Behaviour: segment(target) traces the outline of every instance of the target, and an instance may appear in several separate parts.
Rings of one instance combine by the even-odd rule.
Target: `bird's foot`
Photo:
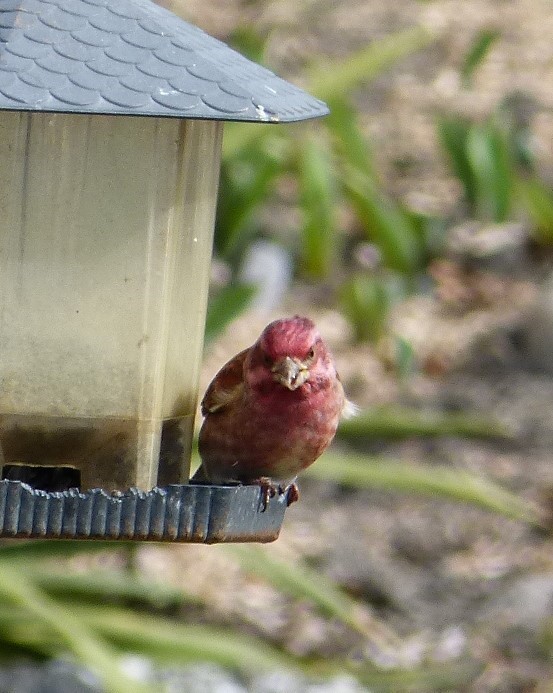
[[[282,493],[287,493],[286,502],[288,507],[293,503],[299,500],[300,495],[298,485],[294,482],[293,482],[283,489],[279,486],[279,490],[282,489]]]
[[[261,491],[261,512],[265,512],[269,503],[270,499],[274,497],[279,491],[279,486],[272,481],[269,477],[261,477],[252,481],[254,483],[259,484]]]
[[[299,499],[299,491],[297,485],[293,483],[283,486],[274,482],[268,477],[261,477],[253,481],[261,487],[261,511],[265,512],[271,499],[277,495],[282,496],[286,493],[286,503],[287,507]]]

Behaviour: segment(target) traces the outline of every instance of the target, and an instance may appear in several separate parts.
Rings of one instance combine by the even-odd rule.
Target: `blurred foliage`
[[[546,528],[546,522],[541,511],[525,500],[508,491],[499,485],[480,476],[445,466],[430,465],[425,466],[382,458],[371,458],[365,455],[340,454],[327,452],[318,462],[307,470],[306,475],[322,480],[333,481],[345,487],[358,488],[384,489],[388,491],[427,495],[435,499],[449,499],[478,506],[512,519],[526,522],[537,527]]]
[[[422,269],[430,251],[423,230],[426,220],[414,217],[384,193],[373,169],[370,148],[351,100],[353,91],[360,85],[366,86],[403,57],[428,45],[434,39],[418,27],[381,39],[348,58],[311,68],[305,90],[327,101],[331,109],[330,115],[317,124],[262,128],[258,125],[228,124],[224,142],[224,151],[215,237],[215,253],[231,267],[231,284],[238,282],[240,262],[248,246],[254,239],[275,233],[274,229],[262,222],[262,210],[285,193],[287,204],[295,205],[299,213],[299,232],[293,241],[287,239],[290,256],[298,274],[307,280],[328,282],[334,289],[337,303],[342,296],[345,311],[359,339],[375,339],[381,332],[381,325],[388,312],[388,304],[379,312],[373,300],[379,295],[390,300],[385,274],[397,273],[397,282],[403,283]],[[361,236],[377,248],[385,273],[365,272],[367,281],[351,279],[348,275],[347,238],[342,229],[339,211],[347,208],[353,213]],[[235,46],[255,59],[263,61],[263,44],[248,30],[233,35]],[[373,299],[366,292],[370,284]],[[286,238],[285,229],[278,239]],[[370,312],[363,313],[363,303]]]
[[[529,222],[531,234],[536,242],[550,245],[553,241],[553,188],[542,180],[534,159],[531,142],[531,122],[535,107],[531,98],[522,92],[516,91],[506,95],[496,109],[485,120],[473,120],[464,116],[444,115],[438,120],[438,134],[452,169],[462,186],[465,206],[463,213],[478,220],[500,223],[519,218]],[[465,87],[470,87],[475,72],[499,36],[495,31],[483,30],[474,40],[461,69],[462,82]]]
[[[493,29],[482,29],[474,38],[464,59],[460,69],[460,74],[463,86],[467,89],[473,85],[473,78],[476,71],[485,58],[495,42],[500,38],[499,32]]]
[[[534,177],[518,180],[518,191],[523,205],[526,209],[529,216],[533,224],[534,237],[538,242],[549,245],[553,244],[553,188],[547,185],[537,177],[533,176]]]
[[[403,649],[409,645],[371,611],[368,604],[347,594],[342,588],[302,562],[290,563],[271,554],[270,550],[255,546],[224,546],[245,573],[270,584],[292,603],[306,603],[323,617],[350,629],[390,664],[381,670],[371,661],[294,656],[239,622],[233,628],[186,623],[194,612],[209,610],[209,603],[196,593],[188,593],[184,583],[177,588],[141,578],[133,568],[132,558],[137,545],[113,542],[33,541],[10,542],[0,546],[0,651],[5,659],[72,657],[96,675],[108,692],[161,690],[154,684],[135,680],[123,667],[124,654],[139,655],[157,666],[181,666],[189,662],[212,661],[246,676],[265,670],[280,669],[295,670],[320,679],[345,672],[375,690],[398,691],[420,686],[423,690],[438,690],[443,680],[457,685],[478,675],[481,666],[469,658],[433,666],[404,669],[401,665]],[[540,510],[494,483],[466,472],[438,466],[425,468],[398,461],[329,452],[307,472],[309,477],[333,482],[345,487],[368,488],[419,494],[473,504],[495,513],[536,526],[542,526]],[[119,567],[74,572],[66,561],[88,553],[119,553]],[[475,425],[441,419],[422,427],[427,434],[469,432],[475,435],[501,435],[509,432],[492,426],[487,432]]]
[[[356,416],[342,421],[338,431],[338,436],[350,442],[357,440],[365,441],[376,440],[399,440],[411,437],[427,437],[454,436],[487,439],[496,438],[505,440],[514,438],[514,432],[503,423],[477,415],[464,412],[453,413],[433,412],[424,412],[417,409],[395,406],[382,406],[359,412]]]
[[[312,603],[319,612],[330,619],[335,619],[351,628],[369,642],[379,651],[385,651],[392,660],[402,646],[401,638],[372,614],[366,605],[364,609],[361,602],[351,597],[332,581],[304,564],[291,563],[273,556],[263,548],[254,546],[241,546],[235,545],[226,549],[237,558],[245,571],[263,579],[290,597]]]
[[[542,181],[534,163],[530,136],[533,105],[525,94],[510,93],[487,119],[479,120],[453,114],[439,116],[436,130],[448,161],[463,190],[463,205],[456,218],[441,218],[413,211],[387,193],[375,169],[370,145],[353,100],[358,87],[370,88],[370,83],[403,58],[430,45],[434,38],[420,28],[411,28],[376,41],[347,58],[313,66],[307,73],[305,88],[328,103],[331,115],[313,124],[282,127],[262,127],[232,123],[227,126],[215,238],[215,253],[230,267],[231,285],[238,282],[240,263],[253,239],[270,236],[286,246],[295,271],[303,280],[326,283],[335,305],[349,321],[356,340],[376,342],[386,331],[389,313],[394,304],[415,290],[430,261],[444,250],[449,228],[466,216],[483,222],[501,223],[522,218],[530,220],[535,241],[549,244],[553,239],[553,190]],[[484,29],[475,36],[460,67],[461,84],[470,89],[478,70],[500,36],[495,30]],[[234,32],[234,46],[254,59],[264,63],[264,39],[250,28]],[[297,209],[297,233],[275,227],[265,210],[281,203]],[[359,265],[351,251],[359,242],[373,245],[376,259],[371,266]]]
[[[232,669],[246,676],[266,670],[287,669],[322,678],[341,673],[353,674],[368,684],[373,680],[380,690],[394,690],[404,674],[400,670],[378,671],[371,663],[351,665],[348,661],[294,656],[265,641],[262,637],[242,634],[233,629],[185,623],[187,603],[209,608],[208,604],[186,594],[185,587],[178,590],[142,580],[130,568],[110,569],[87,574],[69,573],[62,560],[93,552],[120,552],[126,550],[113,542],[52,542],[32,541],[0,548],[0,652],[3,660],[16,658],[73,657],[98,677],[106,691],[115,693],[162,690],[158,685],[137,680],[125,672],[122,661],[126,652],[142,656],[157,665],[181,666],[189,662],[210,661]],[[291,565],[273,557],[261,547],[227,547],[245,571],[271,583],[291,599],[309,603],[327,617],[337,620],[392,656],[396,656],[402,641],[369,613],[368,607],[350,597],[337,586],[300,564]],[[430,673],[426,669],[410,673],[410,681],[427,681]],[[446,666],[434,676],[444,676],[451,667]],[[455,662],[449,674],[460,669]],[[471,662],[464,662],[464,671]],[[50,559],[44,564],[45,554]]]
[[[356,273],[346,280],[341,288],[340,297],[340,305],[343,315],[349,319],[354,331],[354,337],[359,341],[365,340],[375,342],[385,332],[386,322],[391,303],[390,294],[387,290],[387,284],[381,277],[373,276],[363,273]]]
[[[439,123],[439,133],[441,141],[449,157],[452,168],[461,183],[463,188],[468,215],[479,220],[499,223],[507,221],[513,208],[514,170],[509,136],[495,114],[482,123],[474,123],[465,118],[451,116],[442,118]]]
[[[453,171],[461,183],[464,195],[465,215],[484,222],[500,223],[518,219],[527,221],[534,241],[541,244],[551,244],[553,240],[553,188],[542,179],[535,163],[530,144],[530,120],[532,105],[523,94],[515,93],[509,95],[489,117],[482,121],[473,121],[465,117],[448,115],[440,118],[438,124],[439,136]]]
[[[237,282],[221,287],[217,293],[211,295],[206,318],[205,335],[205,341],[209,342],[217,336],[229,323],[246,309],[252,297],[255,293],[255,288],[249,285]]]

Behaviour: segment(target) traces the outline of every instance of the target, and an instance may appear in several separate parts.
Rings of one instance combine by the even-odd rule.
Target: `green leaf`
[[[181,590],[150,581],[144,580],[133,574],[126,573],[109,570],[89,572],[83,574],[45,570],[43,565],[35,567],[27,563],[25,570],[26,576],[32,578],[35,584],[50,595],[66,601],[73,600],[103,603],[107,601],[134,601],[150,605],[157,608],[177,607],[187,602],[200,600],[188,596]]]
[[[219,290],[214,294],[210,296],[207,312],[205,334],[205,342],[208,343],[220,334],[229,323],[246,309],[255,293],[255,287],[245,284],[234,283]]]
[[[371,153],[368,141],[360,126],[358,111],[344,98],[337,98],[329,103],[330,113],[323,122],[333,136],[334,147],[343,166],[349,167],[364,174],[369,178],[374,178]]]
[[[553,191],[536,177],[528,180],[519,180],[517,183],[517,191],[524,207],[534,225],[534,236],[539,242],[549,244],[553,243]]]
[[[504,135],[493,121],[482,124],[476,124],[471,127],[467,139],[467,157],[472,169],[475,178],[477,190],[477,206],[479,218],[499,222],[506,221],[511,205],[511,194],[513,187],[513,175],[511,166],[509,149]]]
[[[362,439],[373,440],[377,438],[397,440],[417,436],[457,436],[469,438],[513,438],[514,434],[508,427],[494,419],[489,419],[478,414],[426,412],[405,407],[387,406],[364,410],[354,417],[341,422],[338,431],[339,436],[348,440]]]
[[[396,370],[400,381],[406,381],[415,372],[415,353],[412,344],[404,338],[400,336],[396,336],[394,340],[395,344],[395,352],[396,356],[395,360],[396,364]]]
[[[311,137],[306,139],[305,143],[301,149],[298,161],[298,168],[300,188],[300,202],[303,219],[301,235],[302,243],[302,270],[312,278],[324,278],[329,274],[335,253],[336,237],[337,232],[334,209],[335,205],[335,192],[333,171],[329,153],[324,143]]]
[[[3,564],[0,570],[0,602],[19,606],[32,618],[38,628],[47,628],[57,639],[57,647],[54,642],[46,645],[45,654],[51,654],[51,648],[55,646],[59,653],[66,649],[73,653],[81,662],[102,678],[105,689],[111,693],[126,693],[131,690],[136,691],[151,691],[151,688],[127,677],[117,663],[117,655],[101,637],[97,636],[95,632],[76,615],[73,608],[58,604],[39,588],[21,571]],[[31,632],[30,637],[31,643],[33,639]]]
[[[441,117],[438,122],[438,132],[439,138],[447,154],[454,173],[462,184],[467,202],[471,211],[475,210],[477,195],[477,182],[467,155],[466,145],[470,129],[470,123],[466,119],[458,117]]]
[[[276,178],[282,175],[288,169],[282,148],[280,138],[267,135],[262,139],[250,142],[233,156],[224,158],[221,170],[214,244],[217,254],[228,260],[235,260],[257,231],[254,222],[256,212],[267,198]]]
[[[123,609],[105,608],[98,606],[75,605],[75,613],[81,621],[101,634],[104,638],[123,650],[141,653],[160,662],[211,661],[238,670],[249,673],[265,669],[296,668],[300,663],[295,658],[286,655],[258,639],[237,634],[229,630],[197,625],[182,624],[163,618],[138,613]]]
[[[370,617],[367,611],[364,618],[360,618],[361,604],[350,597],[342,590],[318,571],[311,570],[303,564],[281,560],[262,547],[233,545],[235,546],[225,546],[225,550],[238,558],[243,569],[265,579],[275,587],[291,597],[309,600],[326,616],[338,619],[382,649],[387,650],[398,650],[402,644],[399,637],[390,629],[375,617]]]
[[[420,242],[415,228],[411,225],[409,217],[401,208],[376,188],[374,182],[367,177],[356,171],[351,170],[346,173],[345,185],[346,193],[356,211],[370,241],[377,245],[382,255],[385,265],[390,268],[411,275],[421,268],[422,258]]]
[[[435,498],[449,499],[474,505],[512,519],[523,521],[538,527],[545,526],[540,511],[529,501],[522,499],[495,483],[462,470],[458,470],[443,466],[422,466],[404,462],[327,452],[305,473],[315,478],[334,482],[354,488],[375,488],[398,492],[428,495]]]
[[[112,551],[122,551],[136,546],[136,543],[120,541],[86,541],[64,540],[42,540],[38,539],[26,540],[19,539],[15,542],[0,544],[0,562],[5,561],[11,564],[17,561],[42,561],[46,559],[61,559],[71,557],[83,553],[98,553]]]
[[[309,92],[326,101],[333,101],[338,98],[342,98],[354,88],[362,83],[365,87],[370,81],[375,79],[401,59],[429,45],[435,38],[421,27],[413,27],[374,41],[365,48],[347,58],[316,66],[311,71],[307,88]]]
[[[385,285],[381,278],[367,275],[354,275],[344,283],[340,291],[340,303],[342,311],[349,321],[353,328],[356,341],[365,341],[376,342],[384,332],[391,302]]]
[[[465,57],[460,70],[462,81],[464,87],[471,87],[474,73],[478,67],[482,62],[488,53],[490,49],[500,36],[499,32],[495,30],[483,29],[477,33]]]

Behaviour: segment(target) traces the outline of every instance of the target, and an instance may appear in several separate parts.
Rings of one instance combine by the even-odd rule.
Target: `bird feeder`
[[[283,503],[274,498],[263,513],[257,487],[211,487],[188,484],[191,445],[204,331],[223,121],[279,122],[296,121],[325,115],[327,106],[148,0],[0,0],[0,468],[0,536],[148,539],[186,541],[270,540],[276,537],[284,512]]]

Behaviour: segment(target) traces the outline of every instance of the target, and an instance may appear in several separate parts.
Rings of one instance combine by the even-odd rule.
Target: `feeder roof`
[[[147,0],[0,0],[0,110],[129,115],[164,116],[194,119],[283,122],[297,121],[324,115],[328,112],[326,105],[164,9]]]

